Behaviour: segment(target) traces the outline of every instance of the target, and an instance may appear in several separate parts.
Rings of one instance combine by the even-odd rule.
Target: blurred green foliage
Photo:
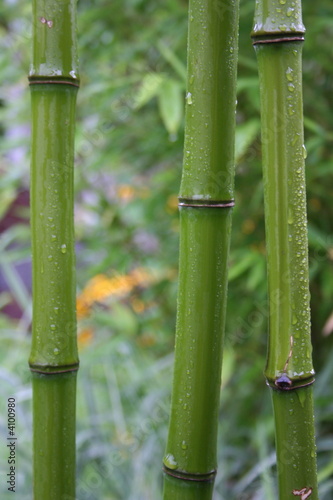
[[[148,0],[80,0],[78,4],[78,30],[81,65],[81,86],[78,99],[75,173],[78,297],[88,291],[92,279],[99,274],[110,280],[117,276],[129,277],[136,269],[145,269],[153,277],[146,283],[134,283],[121,293],[111,291],[103,299],[93,298],[78,321],[81,362],[78,390],[78,500],[147,500],[160,498],[162,480],[161,463],[167,429],[176,305],[179,225],[176,200],[180,182],[182,158],[186,60],[187,2],[171,0],[159,3]],[[275,494],[274,434],[269,393],[265,390],[263,375],[267,337],[266,266],[261,161],[259,93],[255,55],[250,40],[254,1],[241,1],[236,157],[236,206],[234,210],[226,339],[222,385],[219,454],[219,469],[214,500],[274,500]],[[31,393],[27,364],[31,318],[29,212],[23,196],[29,188],[29,92],[27,82],[31,48],[31,6],[22,0],[4,0],[0,7],[0,159],[1,231],[0,247],[1,295],[1,410],[10,395],[16,396],[20,413],[19,486],[21,500],[30,498],[31,473],[30,462]],[[321,500],[332,499],[333,397],[332,391],[333,287],[333,239],[332,234],[333,156],[332,65],[333,7],[330,0],[304,3],[304,20],[307,30],[304,52],[304,97],[310,258],[314,360],[318,375],[315,389],[317,418]],[[0,429],[5,436],[5,411],[1,411]],[[3,463],[5,450],[1,449],[1,475],[4,470]],[[224,3],[216,1],[217,9]]]

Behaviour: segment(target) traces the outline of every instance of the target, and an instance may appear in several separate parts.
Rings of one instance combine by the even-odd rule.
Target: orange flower
[[[138,268],[126,275],[117,275],[111,278],[110,278],[103,274],[97,275],[90,280],[77,298],[77,312],[78,318],[86,317],[89,313],[92,306],[95,302],[101,302],[113,295],[118,296],[127,295],[137,286],[145,286],[152,282],[152,277],[144,268]]]

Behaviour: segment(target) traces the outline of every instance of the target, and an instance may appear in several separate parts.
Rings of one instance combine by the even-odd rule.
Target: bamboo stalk
[[[227,287],[227,269],[233,200],[235,108],[236,96],[236,73],[238,42],[238,0],[229,0],[223,4],[223,10],[217,1],[190,0],[189,13],[188,56],[186,120],[183,173],[179,196],[180,216],[180,264],[174,375],[169,432],[164,461],[164,500],[208,500],[212,498],[213,486],[217,464],[216,454],[217,428]]]
[[[31,93],[32,125],[31,196],[31,219],[33,266],[33,328],[31,352],[29,362],[32,373],[33,389],[33,466],[34,470],[33,495],[34,500],[75,500],[75,440],[76,376],[78,368],[78,359],[76,337],[74,232],[73,213],[73,162],[76,95],[79,86],[76,41],[76,0],[63,0],[59,2],[48,0],[33,0],[33,58],[29,78]]]
[[[307,232],[305,178],[304,165],[305,154],[303,130],[302,74],[301,57],[305,29],[302,22],[300,0],[281,0],[278,4],[272,0],[259,0],[256,4],[255,20],[252,35],[257,56],[260,81],[262,128],[262,141],[269,293],[270,301],[270,326],[268,355],[265,373],[268,385],[272,388],[272,396],[275,416],[277,456],[280,500],[296,498],[318,500],[312,388],[314,380],[311,352]]]

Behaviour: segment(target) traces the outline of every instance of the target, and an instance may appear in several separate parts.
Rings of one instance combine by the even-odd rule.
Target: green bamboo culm
[[[227,289],[227,272],[231,225],[231,214],[234,203],[234,149],[237,57],[238,49],[238,0],[229,0],[224,2],[197,0],[190,0],[189,10],[188,57],[186,106],[186,118],[183,171],[179,197],[180,217],[180,243],[179,282],[174,373],[169,431],[164,461],[164,500],[211,500],[217,465],[217,429]]]
[[[272,395],[275,418],[279,495],[280,500],[291,500],[296,498],[318,500],[314,424],[313,392],[314,372],[312,362],[312,353],[310,323],[306,201],[304,161],[306,156],[303,134],[302,69],[302,48],[305,30],[302,21],[300,0],[257,0],[254,25],[252,36],[257,57],[260,81],[262,128],[262,143],[269,292],[270,306],[270,325],[268,355],[265,373],[268,385],[272,388]]]
[[[76,335],[74,226],[73,217],[73,166],[76,95],[79,86],[76,41],[76,0],[33,0],[33,58],[29,76],[31,95],[32,125],[31,170],[31,218],[33,269],[33,327],[31,352],[29,360],[33,383],[33,496],[34,500],[75,500],[75,442],[76,376],[78,368],[78,359]]]

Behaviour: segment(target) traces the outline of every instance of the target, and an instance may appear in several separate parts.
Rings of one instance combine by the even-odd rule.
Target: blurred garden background
[[[81,83],[78,98],[76,149],[75,162],[78,338],[81,362],[78,383],[77,439],[77,500],[160,500],[162,484],[161,464],[166,440],[171,387],[176,307],[179,227],[177,201],[182,162],[186,74],[187,0],[166,0],[160,3],[149,0],[78,0],[78,16]],[[263,377],[267,338],[267,293],[257,65],[250,37],[255,1],[241,0],[236,157],[236,205],[233,216],[227,321],[220,411],[219,464],[214,500],[276,500],[274,434],[270,396]],[[31,390],[28,363],[31,322],[31,257],[29,226],[29,184],[30,98],[27,78],[31,52],[31,6],[28,0],[3,0],[0,7],[0,311],[1,338],[0,361],[0,436],[6,436],[7,423],[6,408],[8,396],[17,398],[18,469],[17,494],[20,500],[31,500]],[[311,279],[312,332],[316,373],[315,395],[320,494],[321,500],[333,500],[333,98],[333,6],[330,0],[304,1],[304,20],[307,30],[304,51],[304,101],[310,273]],[[6,486],[6,452],[3,438],[0,453],[1,499],[11,498]],[[223,9],[223,1],[216,0],[217,11]]]

